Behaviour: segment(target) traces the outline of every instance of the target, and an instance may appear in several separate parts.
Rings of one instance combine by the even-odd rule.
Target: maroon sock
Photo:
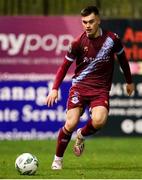
[[[87,136],[95,134],[99,129],[95,129],[92,124],[92,120],[90,119],[87,123],[81,130],[82,137],[83,136]]]
[[[67,131],[65,128],[66,127],[64,127],[60,129],[57,142],[56,151],[56,156],[61,157],[63,157],[63,155],[70,140],[72,135],[72,132]]]

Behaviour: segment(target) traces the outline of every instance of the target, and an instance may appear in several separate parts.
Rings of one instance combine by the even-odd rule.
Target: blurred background
[[[0,15],[15,15],[45,15],[43,16],[52,15],[78,15],[80,10],[86,6],[87,5],[95,4],[100,10],[101,14],[102,12],[102,17],[107,18],[136,18],[140,19],[141,18],[142,10],[142,4],[140,0],[122,0],[124,1],[118,0],[114,0],[113,2],[109,0],[78,0],[80,1],[75,0],[69,1],[71,0],[20,0],[22,1],[16,0],[0,0]]]
[[[95,5],[99,8],[102,20],[102,27],[119,34],[123,42],[128,60],[130,64],[133,79],[136,85],[136,91],[131,97],[127,97],[124,86],[125,82],[121,71],[118,67],[115,70],[111,93],[110,94],[110,114],[108,122],[104,129],[97,136],[124,137],[124,136],[133,137],[142,136],[142,85],[141,81],[142,71],[142,5],[141,0],[53,0],[0,0],[0,140],[27,139],[48,139],[46,138],[56,139],[59,128],[63,126],[65,119],[66,100],[68,96],[68,91],[71,84],[71,78],[74,70],[74,66],[72,66],[60,88],[60,98],[57,104],[49,108],[45,104],[45,99],[51,88],[54,77],[59,66],[62,62],[72,40],[82,32],[82,28],[80,18],[80,10],[88,5]],[[89,117],[87,109],[80,121],[78,126],[82,127],[86,122]],[[116,66],[119,66],[116,59]]]

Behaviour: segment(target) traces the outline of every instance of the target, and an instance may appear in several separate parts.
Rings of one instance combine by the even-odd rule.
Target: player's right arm
[[[58,90],[54,89],[52,89],[50,93],[48,95],[46,101],[48,107],[51,106],[53,106],[53,103],[57,101],[58,99]]]
[[[69,51],[68,51],[62,64],[58,70],[56,75],[52,90],[51,91],[47,97],[46,102],[46,103],[48,106],[52,106],[54,102],[56,102],[58,99],[58,91],[59,87],[63,80],[69,68],[74,61],[77,57],[79,54],[79,38],[72,42],[72,43],[69,49]]]
[[[58,98],[58,91],[59,87],[63,80],[69,68],[72,63],[73,62],[66,59],[64,59],[64,61],[58,70],[56,75],[52,90],[51,91],[48,95],[46,101],[46,105],[47,103],[48,107],[53,105],[54,102],[57,102]]]

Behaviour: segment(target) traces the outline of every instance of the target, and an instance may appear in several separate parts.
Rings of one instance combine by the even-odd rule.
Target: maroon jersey
[[[72,80],[72,84],[77,86],[80,88],[90,89],[91,90],[100,88],[109,91],[111,86],[114,66],[114,57],[115,53],[117,55],[120,62],[121,67],[124,73],[126,80],[127,84],[132,82],[130,70],[129,65],[126,58],[122,44],[118,36],[115,34],[111,32],[107,31],[102,31],[101,35],[96,38],[89,38],[87,37],[85,32],[80,36],[72,43],[70,48],[65,57],[65,60],[63,64],[60,68],[57,74],[54,84],[53,88],[57,89],[65,75],[71,63],[75,61],[76,62],[76,66],[75,73]]]

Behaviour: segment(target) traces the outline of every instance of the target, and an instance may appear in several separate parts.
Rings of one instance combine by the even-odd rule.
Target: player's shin
[[[69,142],[71,138],[72,132],[68,132],[65,128],[66,127],[64,127],[60,129],[57,142],[56,151],[56,156],[55,154],[54,159],[52,163],[51,169],[56,170],[61,170],[63,165],[63,156]]]
[[[64,127],[60,129],[57,142],[56,151],[56,156],[61,157],[63,157],[64,153],[71,138],[72,134],[73,133],[68,131],[64,128],[66,127]]]

